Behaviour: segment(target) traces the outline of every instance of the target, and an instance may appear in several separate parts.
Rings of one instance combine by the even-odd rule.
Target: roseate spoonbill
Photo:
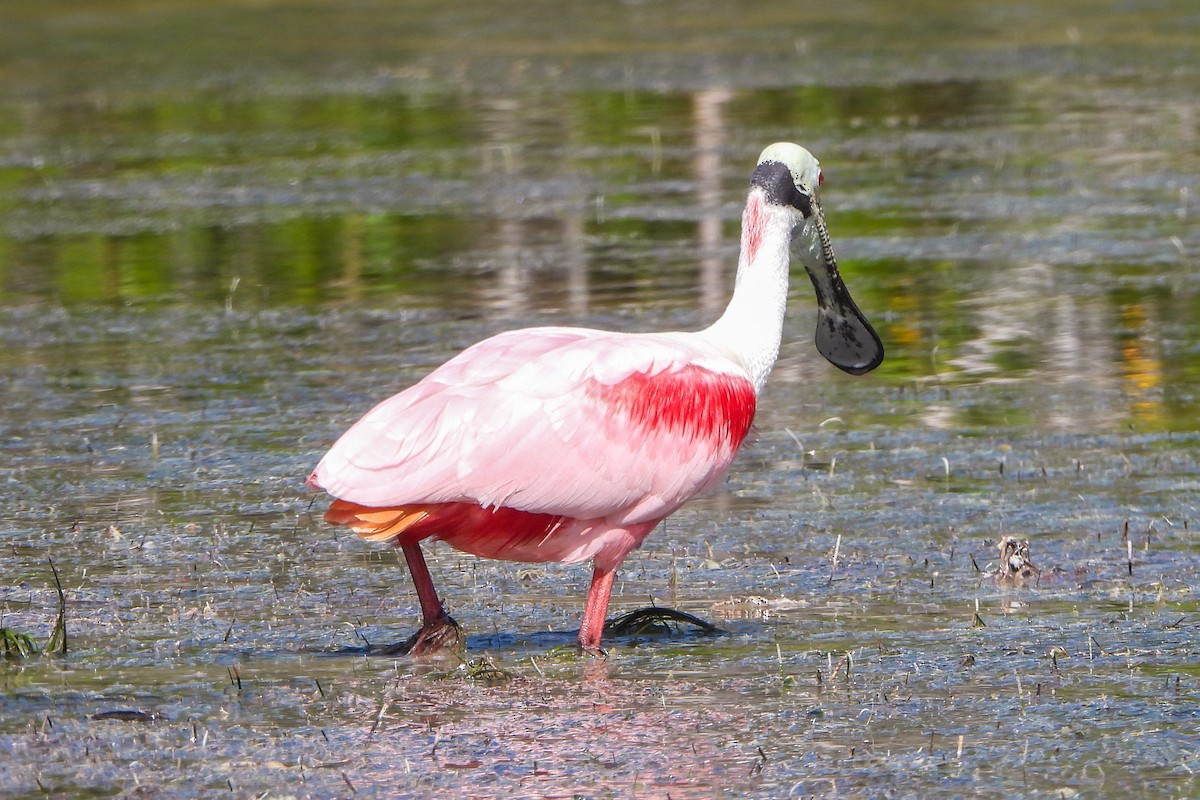
[[[722,316],[703,331],[635,334],[564,327],[540,327],[500,333],[465,350],[411,387],[375,406],[334,444],[306,481],[335,497],[325,517],[329,523],[347,525],[364,539],[390,542],[402,549],[415,584],[423,621],[420,631],[387,652],[422,654],[458,644],[459,630],[438,598],[419,543],[428,537],[481,557],[529,562],[593,562],[593,574],[577,640],[585,651],[598,654],[616,569],[662,520],[722,478],[751,427],[758,396],[778,355],[788,286],[792,240],[815,289],[818,306],[816,347],[831,363],[854,375],[872,370],[884,357],[879,338],[852,300],[839,274],[817,195],[823,178],[817,159],[797,144],[777,143],[765,148],[753,173],[742,221],[741,249],[732,298]]]

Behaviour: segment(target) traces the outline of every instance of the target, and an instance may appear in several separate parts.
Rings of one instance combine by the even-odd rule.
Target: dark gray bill
[[[856,305],[840,276],[830,240],[819,204],[813,202],[812,214],[806,219],[805,226],[814,225],[816,236],[814,242],[810,236],[808,244],[810,250],[802,260],[814,286],[819,311],[815,340],[818,351],[831,363],[846,372],[857,375],[871,371],[883,361],[884,353],[882,343],[875,331]]]

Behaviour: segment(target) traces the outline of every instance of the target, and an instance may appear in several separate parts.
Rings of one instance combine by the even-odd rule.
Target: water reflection
[[[685,65],[655,86],[646,61],[617,80],[586,78],[559,63],[563,86],[539,83],[545,49],[499,58],[512,43],[485,24],[484,57],[465,52],[444,70],[468,84],[443,83],[414,61],[369,80],[281,83],[256,92],[201,85],[184,92],[82,92],[48,78],[42,103],[0,87],[6,122],[0,133],[0,302],[67,305],[201,305],[232,309],[360,307],[438,309],[452,316],[486,313],[515,326],[545,319],[578,323],[622,309],[641,309],[632,327],[702,326],[724,307],[737,250],[738,214],[749,163],[770,139],[803,139],[826,165],[828,218],[848,279],[889,340],[882,379],[950,384],[1016,379],[1063,394],[1045,409],[1044,425],[1078,430],[1097,421],[1184,429],[1194,424],[1187,402],[1199,380],[1188,358],[1200,336],[1192,254],[1200,250],[1191,218],[1195,194],[1194,72],[1178,71],[1152,85],[1097,70],[1075,84],[1008,67],[990,73],[954,56],[957,67],[866,78],[844,55],[852,41],[832,36],[845,21],[830,17],[809,37],[786,41],[787,62],[774,41],[746,65],[786,64],[798,77],[818,63],[827,79],[738,83],[737,57],[747,55],[740,40],[682,44],[679,63],[715,47],[698,83]],[[1104,53],[1124,29],[1105,17],[1069,37],[1076,60]],[[805,350],[786,354],[779,377],[799,383],[815,368]],[[995,11],[978,8],[941,21],[941,30],[975,31]],[[877,17],[901,29],[938,16],[921,4]],[[807,339],[808,288],[801,277],[793,291],[798,328]],[[705,7],[694,23],[718,31],[727,12]],[[888,40],[877,58],[900,60],[912,43]],[[625,19],[585,36],[629,35]],[[482,91],[478,69],[486,64],[494,82]],[[223,19],[219,11],[192,20],[201,27]],[[1083,385],[1086,394],[1068,403],[1069,387]],[[414,60],[426,51],[406,34]],[[174,25],[172,14],[144,25]]]
[[[723,212],[725,201],[722,180],[722,169],[726,151],[726,136],[729,125],[725,117],[725,107],[734,99],[734,93],[725,89],[714,89],[696,93],[694,101],[695,154],[693,169],[696,188],[695,199],[699,217],[697,229],[697,251],[700,274],[700,304],[707,317],[718,317],[728,300],[730,283],[729,248],[723,247],[724,241],[723,231],[726,220]]]
[[[1193,304],[1196,286],[1186,278],[1186,259],[1130,261],[1128,243],[1142,237],[1139,219],[1177,212],[1178,177],[1156,194],[1111,183],[1111,165],[1056,165],[1049,184],[1038,176],[1057,141],[1037,144],[1021,121],[1045,107],[1054,87],[963,80],[887,87],[603,93],[472,98],[466,96],[279,98],[249,102],[217,96],[128,108],[50,106],[24,117],[25,166],[9,164],[3,186],[7,233],[0,241],[0,283],[9,302],[216,304],[244,309],[333,303],[494,311],[516,321],[552,316],[574,322],[613,308],[655,308],[665,323],[700,326],[720,311],[729,290],[747,162],[766,140],[801,137],[821,154],[827,170],[826,205],[844,270],[890,340],[885,374],[896,380],[974,381],[1033,376],[1061,387],[1086,386],[1089,400],[1054,406],[1049,423],[1070,429],[1128,416],[1140,424],[1186,428],[1191,416],[1165,398],[1187,396],[1197,377],[1160,351],[1164,341],[1196,341],[1197,320],[1175,311]],[[1083,200],[1090,220],[1064,248],[1042,245],[1075,214]],[[1125,119],[1098,105],[1074,109],[1063,136],[1078,137],[1080,114],[1119,126]],[[1143,207],[1132,215],[1121,202],[1097,206],[1086,199],[1091,191],[1138,194]],[[1059,181],[1066,215],[1021,210],[1041,207]],[[802,319],[809,304],[805,282],[797,280],[795,304]],[[1000,139],[985,130],[997,120],[1017,120]],[[1194,245],[1174,234],[1175,250],[1185,253]]]

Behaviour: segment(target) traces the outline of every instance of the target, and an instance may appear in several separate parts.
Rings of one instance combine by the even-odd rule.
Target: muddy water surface
[[[206,796],[825,797],[1194,796],[1197,791],[1200,376],[1196,217],[1200,20],[1188,2],[1016,4],[842,3],[823,11],[774,2],[735,12],[716,2],[599,6],[358,3],[346,9],[295,3],[11,3],[0,26],[0,627],[48,643],[65,597],[66,651],[0,662],[0,792],[8,796]],[[468,632],[468,663],[421,664],[360,654],[412,631],[417,602],[397,554],[328,528],[301,480],[333,439],[371,404],[487,334],[547,322],[640,331],[702,327],[721,310],[731,284],[741,199],[757,152],[779,138],[803,142],[823,160],[825,210],[846,280],[883,337],[889,359],[872,375],[851,379],[823,363],[811,345],[812,299],[803,274],[794,281],[791,320],[749,444],[725,485],[672,517],[621,570],[613,610],[670,604],[717,622],[727,633],[618,636],[603,662],[570,651],[589,571],[585,566],[488,563],[435,545],[428,556],[443,597]],[[1001,537],[1027,539],[1042,577],[1019,587],[994,581]]]

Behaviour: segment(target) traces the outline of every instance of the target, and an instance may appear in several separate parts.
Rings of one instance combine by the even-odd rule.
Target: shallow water
[[[590,797],[1193,796],[1197,793],[1197,524],[1200,361],[1196,222],[1200,19],[1190,3],[1012,5],[850,2],[823,10],[788,4],[483,5],[238,3],[13,3],[0,26],[0,449],[0,626],[49,640],[58,610],[52,559],[67,598],[68,653],[0,663],[0,792],[12,797],[164,794]],[[634,331],[701,327],[721,310],[731,283],[741,198],[757,152],[776,139],[797,139],[823,160],[825,210],[845,278],[884,339],[889,359],[868,377],[850,378],[824,364],[811,346],[812,302],[805,278],[796,279],[782,357],[762,400],[754,435],[724,486],[670,518],[620,572],[613,610],[672,604],[720,624],[727,634],[618,637],[603,662],[570,653],[589,569],[486,562],[434,545],[428,555],[441,592],[469,635],[469,665],[365,657],[355,651],[409,634],[418,611],[397,554],[328,528],[301,480],[332,439],[372,404],[484,335],[523,324],[562,322]],[[1002,588],[989,576],[1003,535],[1027,538],[1044,577],[1035,585]]]

